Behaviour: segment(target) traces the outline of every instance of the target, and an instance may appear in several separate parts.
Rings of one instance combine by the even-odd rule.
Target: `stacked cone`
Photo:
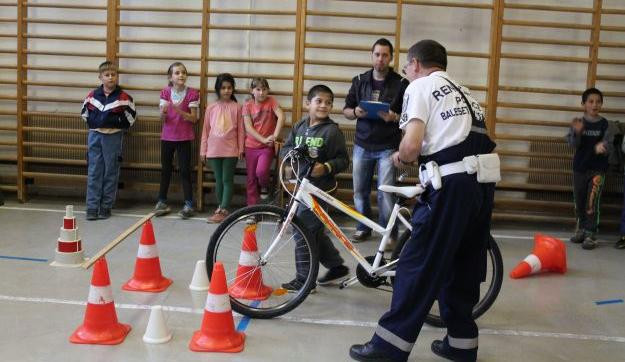
[[[143,339],[145,343],[155,344],[159,344],[168,342],[172,337],[171,331],[167,328],[163,314],[163,308],[159,305],[155,305],[157,306],[152,306],[149,319]]]
[[[244,232],[243,239],[236,277],[233,284],[230,286],[229,290],[231,297],[252,300],[266,300],[271,294],[272,288],[263,284],[262,273],[258,262],[259,256],[255,232],[256,228],[256,223],[246,225]]]
[[[535,234],[534,239],[534,250],[510,272],[510,277],[514,279],[522,278],[535,273],[544,272],[554,272],[563,274],[567,271],[566,256],[566,246],[561,240],[541,234]]]
[[[172,284],[172,280],[164,277],[161,271],[160,262],[156,245],[152,223],[149,219],[143,226],[133,277],[122,286],[123,290],[131,291],[154,292],[161,292],[165,290]]]
[[[82,248],[81,240],[78,234],[78,229],[73,211],[73,205],[66,205],[66,212],[57,242],[57,246],[55,252],[55,261],[49,264],[53,266],[76,267],[80,266],[84,260],[84,252]]]
[[[234,324],[228,292],[224,267],[221,262],[216,262],[213,268],[211,281],[206,301],[203,319],[200,331],[195,331],[190,342],[189,347],[191,351],[212,352],[241,352],[244,347],[245,333],[235,331]]]
[[[99,258],[95,264],[83,324],[76,329],[69,339],[70,343],[111,345],[121,343],[125,338],[131,328],[129,325],[119,323],[117,317],[111,290],[107,264],[104,258]]]

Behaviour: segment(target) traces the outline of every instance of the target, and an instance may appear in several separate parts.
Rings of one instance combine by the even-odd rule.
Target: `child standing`
[[[184,207],[178,214],[183,220],[193,216],[193,207],[191,183],[191,154],[192,142],[195,138],[194,131],[194,125],[197,121],[199,104],[199,92],[195,89],[186,86],[187,74],[186,67],[180,62],[175,62],[169,66],[167,73],[168,75],[169,85],[161,91],[159,107],[161,119],[163,123],[161,137],[161,163],[162,167],[160,187],[158,201],[154,209],[156,216],[168,214],[171,210],[167,203],[167,195],[171,177],[174,153],[177,153],[180,175],[184,196]]]
[[[84,101],[81,112],[81,116],[87,123],[89,128],[87,145],[88,153],[87,163],[88,167],[87,195],[86,197],[87,211],[86,220],[106,219],[111,216],[111,209],[115,200],[118,183],[122,151],[123,131],[132,126],[136,118],[136,112],[132,97],[122,90],[118,85],[118,77],[117,66],[110,61],[106,61],[99,65],[99,77],[102,85],[89,93]]]
[[[345,138],[337,123],[329,118],[334,96],[332,91],[325,85],[316,85],[310,89],[307,96],[308,116],[304,118],[294,125],[280,153],[281,157],[285,157],[288,152],[302,143],[308,145],[309,153],[318,155],[310,179],[311,183],[327,192],[335,191],[337,184],[335,175],[347,168],[349,163],[349,159],[345,143]],[[309,230],[311,248],[318,254],[320,263],[328,270],[326,274],[317,280],[318,284],[325,285],[344,277],[349,273],[349,269],[344,265],[344,261],[330,239],[325,233],[325,227],[312,211],[306,207],[300,206],[297,211],[297,215],[303,223]],[[296,247],[301,241],[297,240],[295,253],[297,272],[295,279],[281,286],[288,291],[297,291],[302,287],[308,272],[305,261],[309,256],[301,253],[305,248]],[[302,174],[305,170],[304,166],[298,168]],[[325,203],[319,202],[325,209]],[[298,234],[295,239],[300,239]]]
[[[215,90],[218,98],[217,102],[208,105],[205,112],[200,151],[200,156],[206,160],[213,170],[216,182],[216,191],[218,206],[213,215],[206,220],[210,223],[219,223],[229,214],[228,209],[233,193],[233,179],[237,160],[243,157],[245,133],[240,108],[234,95],[235,89],[235,80],[229,73],[218,74],[215,85]]]
[[[567,137],[568,143],[576,149],[573,162],[573,180],[575,208],[577,220],[577,227],[576,234],[569,240],[574,243],[582,243],[582,248],[589,250],[595,248],[597,244],[595,236],[598,227],[600,198],[608,168],[608,156],[611,150],[614,136],[607,120],[599,115],[603,102],[603,95],[597,88],[588,88],[582,95],[582,106],[584,110],[583,118],[576,118],[572,120],[571,127]]]
[[[269,95],[269,86],[266,78],[254,78],[251,83],[251,90],[252,98],[243,106],[242,113],[246,131],[245,148],[245,154],[247,174],[247,206],[257,204],[259,198],[266,199],[268,195],[268,190],[270,183],[270,169],[274,154],[274,143],[278,138],[284,122],[284,114],[275,98]]]

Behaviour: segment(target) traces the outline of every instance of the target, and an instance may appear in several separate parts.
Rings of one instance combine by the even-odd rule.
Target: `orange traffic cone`
[[[122,286],[122,290],[132,291],[155,292],[161,292],[167,289],[170,284],[172,284],[172,280],[164,277],[161,272],[160,263],[153,230],[152,224],[149,219],[144,225],[141,236],[140,243],[136,260],[134,273],[133,277]]]
[[[129,325],[119,323],[117,317],[111,290],[107,264],[103,256],[96,261],[92,278],[83,324],[76,329],[69,339],[71,343],[86,344],[97,344],[110,345],[122,343],[131,328]]]
[[[535,234],[534,241],[535,243],[533,251],[510,272],[510,277],[514,279],[526,277],[528,275],[540,272],[555,272],[563,274],[567,271],[566,258],[566,246],[561,240],[541,234]]]
[[[245,226],[241,251],[237,273],[234,283],[230,286],[229,290],[231,297],[252,300],[266,300],[271,294],[272,288],[263,284],[261,269],[258,264],[259,257],[255,233],[256,227],[256,223]]]
[[[222,262],[216,262],[213,268],[211,281],[206,301],[204,315],[200,330],[194,332],[189,345],[190,350],[195,351],[222,352],[239,352],[243,350],[244,346],[245,334],[234,329],[234,324],[227,287],[226,278],[224,268]]]

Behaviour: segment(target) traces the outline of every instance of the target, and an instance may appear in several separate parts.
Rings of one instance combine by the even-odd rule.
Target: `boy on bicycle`
[[[337,186],[335,175],[347,168],[349,163],[349,159],[345,143],[345,138],[338,125],[329,116],[333,103],[334,95],[331,89],[323,85],[315,85],[308,92],[306,103],[308,107],[308,115],[294,125],[280,153],[280,157],[284,158],[289,151],[298,146],[305,144],[311,158],[316,159],[310,178],[312,184],[327,192],[333,192]],[[325,275],[317,280],[318,285],[325,285],[349,275],[349,269],[344,265],[344,261],[330,239],[325,233],[325,227],[310,209],[300,204],[297,211],[297,216],[307,227],[310,238],[311,247],[318,254],[321,265],[328,269]],[[302,288],[308,273],[305,261],[309,258],[305,248],[296,247],[297,274],[295,279],[281,286],[289,291],[294,292]],[[300,164],[298,177],[304,177],[306,167]],[[319,199],[320,204],[325,208],[325,204]]]

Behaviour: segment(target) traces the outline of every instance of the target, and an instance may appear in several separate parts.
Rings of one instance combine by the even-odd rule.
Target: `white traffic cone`
[[[196,291],[207,291],[209,288],[209,280],[207,274],[206,265],[205,260],[198,260],[196,263],[194,273],[190,284],[189,289]]]
[[[172,333],[167,328],[162,310],[162,306],[158,305],[156,306],[152,306],[150,315],[145,334],[143,336],[143,340],[145,343],[156,344],[165,343],[172,339]]]
[[[51,266],[70,267],[78,267],[86,260],[84,256],[84,251],[82,248],[82,243],[78,233],[78,228],[73,211],[73,205],[66,205],[66,214],[63,220],[63,225],[60,229],[60,235],[57,241],[57,246],[55,250],[55,260],[50,264]]]

